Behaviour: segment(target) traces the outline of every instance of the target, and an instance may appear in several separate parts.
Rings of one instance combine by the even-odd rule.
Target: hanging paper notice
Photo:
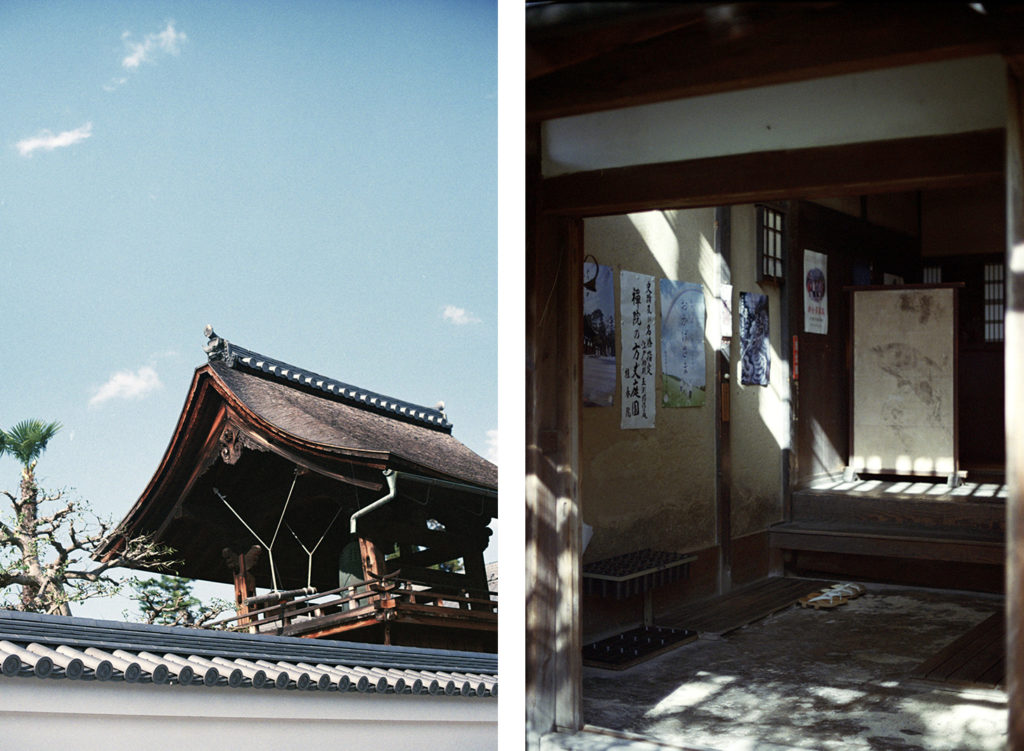
[[[704,345],[706,313],[703,286],[699,284],[662,279],[660,283],[661,306],[662,404],[668,407],[683,407],[702,406],[705,401],[706,382],[705,351]]]
[[[827,255],[804,249],[804,271],[805,275],[804,294],[804,330],[809,333],[828,334],[827,268]]]
[[[583,406],[612,406],[616,379],[614,294],[612,268],[588,262],[584,264],[583,279],[587,282],[593,281],[594,291],[584,287],[583,298]]]
[[[654,312],[655,277],[633,272],[623,271],[620,275],[620,328],[622,332],[622,428],[653,428],[655,415],[655,387],[654,377],[655,325]]]
[[[770,375],[768,297],[762,294],[740,292],[740,302],[741,384],[768,386]]]
[[[733,332],[732,306],[733,290],[733,284],[722,284],[720,295],[720,310],[721,314],[720,329],[720,336],[723,340],[733,338]]]

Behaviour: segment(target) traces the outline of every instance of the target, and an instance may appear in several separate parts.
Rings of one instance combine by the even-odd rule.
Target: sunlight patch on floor
[[[680,686],[650,709],[644,716],[651,719],[667,716],[707,701],[729,687],[737,678],[730,676],[718,676],[702,671],[696,675],[694,680]]]

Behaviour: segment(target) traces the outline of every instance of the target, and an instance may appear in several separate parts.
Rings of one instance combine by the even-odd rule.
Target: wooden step
[[[825,524],[810,522],[791,522],[773,526],[769,532],[769,543],[772,548],[780,550],[797,550],[869,556],[875,556],[996,565],[1003,565],[1005,558],[1005,542],[1002,538],[970,531],[952,535],[950,530],[938,530],[860,525]]]

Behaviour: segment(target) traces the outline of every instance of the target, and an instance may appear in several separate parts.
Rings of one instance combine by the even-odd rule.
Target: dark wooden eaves
[[[681,4],[675,13],[656,4],[616,3],[617,12],[586,15],[585,7],[601,4],[553,3],[527,7],[527,120],[532,122],[628,106],[891,67],[988,54],[1012,55],[1024,49],[1024,14],[1019,3],[985,4],[985,13],[972,9],[968,3],[745,3]]]

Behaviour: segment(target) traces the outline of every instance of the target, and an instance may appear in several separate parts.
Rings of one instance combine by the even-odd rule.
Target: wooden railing
[[[386,611],[400,615],[403,611],[457,621],[478,621],[497,624],[497,593],[488,591],[485,599],[466,589],[433,586],[424,582],[403,577],[400,570],[381,577],[360,581],[344,587],[293,598],[208,623],[207,627],[256,633],[281,633],[290,626],[304,622],[314,625],[316,621],[329,618],[333,621],[384,620]]]

